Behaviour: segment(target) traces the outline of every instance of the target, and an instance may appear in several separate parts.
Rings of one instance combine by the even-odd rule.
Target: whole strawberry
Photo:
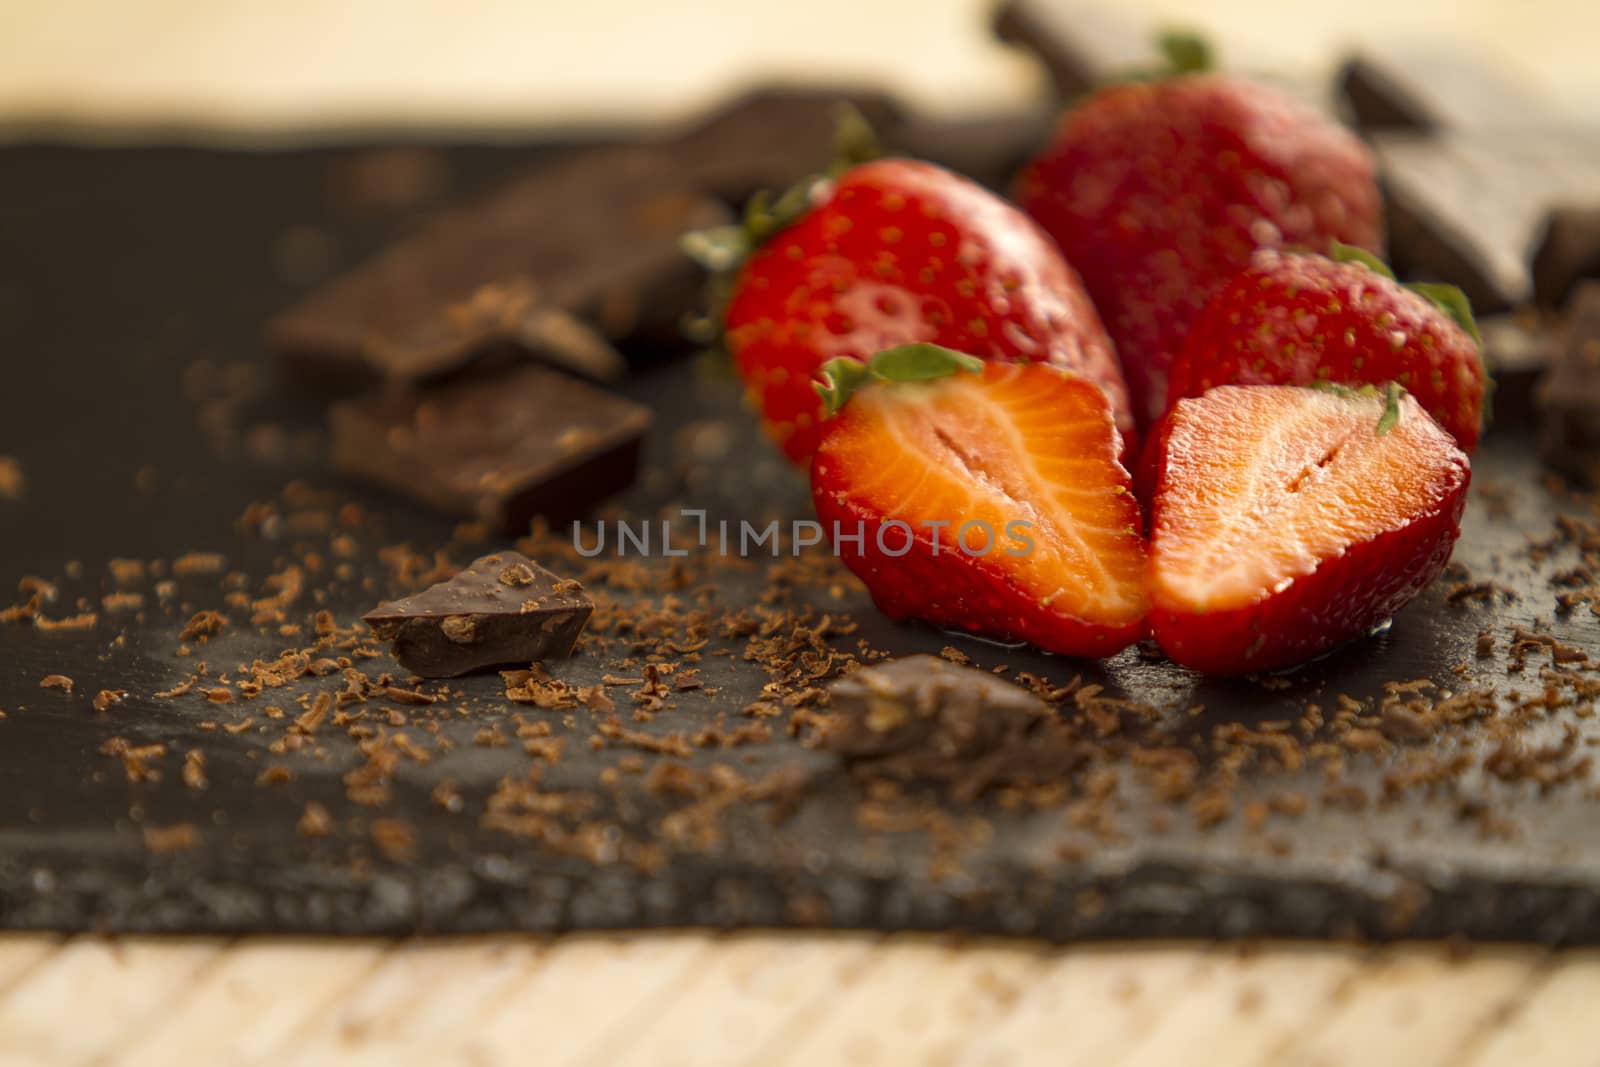
[[[1106,391],[1123,430],[1133,432],[1125,386],[1108,336],[1080,280],[1047,237],[1026,216],[980,186],[930,163],[890,158],[856,166],[814,188],[810,198],[778,214],[777,229],[750,253],[732,280],[725,307],[725,338],[737,369],[771,436],[795,462],[807,462],[815,448],[820,409],[811,383],[826,362],[840,357],[863,361],[887,347],[929,341],[991,361],[1047,363],[1079,372]]]
[[[886,614],[1010,640],[1024,640],[1048,651],[1081,656],[1110,656],[1140,637],[1147,607],[1145,550],[1138,507],[1119,457],[1122,445],[1105,392],[1082,376],[1043,364],[1006,365],[919,343],[877,354],[867,366],[846,358],[825,367],[828,417],[811,466],[812,501],[836,550]]]
[[[1384,231],[1371,154],[1353,134],[1276,90],[1236,77],[1198,73],[1103,88],[1067,113],[1048,147],[1023,171],[1017,187],[1018,201],[1051,235],[1083,278],[1115,343],[1141,425],[1160,416],[1167,396],[1167,373],[1194,318],[1214,292],[1248,264],[1256,249],[1302,247],[1323,252],[1335,241],[1379,251]]]
[[[1401,286],[1382,262],[1361,251],[1339,247],[1331,258],[1313,254],[1258,253],[1252,265],[1217,292],[1194,321],[1183,348],[1171,369],[1167,405],[1223,384],[1310,384],[1325,380],[1354,385],[1396,382],[1407,390],[1470,455],[1475,448],[1481,428],[1486,382],[1479,342],[1467,299],[1457,288],[1441,285]]]
[[[1391,383],[1387,391],[1227,385],[1177,403],[1150,441],[1145,479],[1150,487],[1150,628],[1173,662],[1209,673],[1243,673],[1289,667],[1369,632],[1405,606],[1442,572],[1454,547],[1470,478],[1469,460],[1418,403]]]

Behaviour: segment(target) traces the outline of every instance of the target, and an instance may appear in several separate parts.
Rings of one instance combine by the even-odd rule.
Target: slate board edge
[[[0,929],[165,934],[400,936],[435,933],[621,931],[678,928],[908,931],[1034,938],[1054,942],[1141,938],[1258,938],[1392,940],[1458,938],[1565,945],[1600,944],[1600,894],[1592,887],[1560,880],[1436,878],[1421,870],[1369,867],[1359,880],[1284,882],[1263,871],[1220,869],[1198,874],[1193,867],[1149,858],[1124,869],[1055,873],[1046,906],[1040,907],[1041,871],[991,869],[982,879],[980,904],[917,888],[902,878],[709,863],[682,866],[671,881],[624,867],[597,868],[499,856],[479,857],[473,864],[416,869],[378,867],[362,877],[330,867],[318,879],[270,876],[251,863],[203,868],[178,856],[153,861],[140,878],[120,877],[92,864],[68,869],[14,854],[0,861]],[[824,918],[807,917],[796,902],[821,903]]]

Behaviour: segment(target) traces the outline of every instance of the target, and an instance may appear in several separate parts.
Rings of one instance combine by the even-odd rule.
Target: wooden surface
[[[406,942],[350,941],[54,938],[47,935],[0,936],[0,1066],[9,1067],[190,1064],[560,1065],[940,1065],[958,1067],[1221,1065],[1291,1067],[1482,1067],[1600,1064],[1600,952],[1422,945],[1383,949],[1321,945],[1095,944],[1062,949],[1002,941],[956,944],[926,937],[685,933],[647,936],[499,937]]]
[[[1037,65],[987,32],[994,0],[699,0],[681,4],[650,0],[405,0],[79,0],[0,0],[0,133],[44,127],[117,138],[160,132],[240,139],[336,136],[353,129],[476,130],[488,135],[525,137],[530,128],[682,118],[738,85],[773,79],[881,83],[926,109],[971,114],[1027,100],[1045,84]],[[1600,121],[1600,64],[1594,61],[1600,10],[1594,0],[1408,0],[1342,0],[1338,3],[1269,3],[1264,0],[1085,0],[1146,23],[1198,25],[1234,60],[1259,68],[1330,69],[1353,41],[1401,37],[1487,51],[1508,71],[1572,111]]]

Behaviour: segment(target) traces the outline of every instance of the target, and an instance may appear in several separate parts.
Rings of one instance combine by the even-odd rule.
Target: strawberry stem
[[[1387,382],[1380,393],[1379,388],[1371,384],[1364,385],[1358,388],[1332,381],[1320,380],[1309,384],[1308,388],[1327,393],[1349,400],[1383,397],[1384,407],[1376,426],[1376,436],[1384,436],[1397,426],[1402,415],[1401,400],[1406,391],[1397,382]]]
[[[925,382],[950,376],[958,372],[981,373],[985,363],[977,357],[933,344],[917,343],[884,350],[865,362],[849,357],[832,359],[821,368],[820,381],[813,385],[823,403],[825,416],[830,416],[839,410],[858,389],[869,382]]]
[[[1158,33],[1157,43],[1173,74],[1196,73],[1215,69],[1215,58],[1208,40],[1197,32],[1189,29],[1169,28]]]

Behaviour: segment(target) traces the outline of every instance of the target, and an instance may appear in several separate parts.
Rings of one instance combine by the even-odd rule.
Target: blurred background
[[[532,128],[577,128],[684,117],[741,85],[773,80],[881,83],[934,113],[956,116],[1030,99],[1043,91],[1043,75],[1031,59],[996,40],[989,30],[992,0],[272,0],[0,0],[0,136],[217,137],[252,140],[330,138],[357,132],[468,128],[488,136],[515,137]],[[1569,115],[1600,121],[1600,3],[1592,0],[1332,0],[1311,3],[1256,0],[1121,0],[1109,6],[1125,17],[1192,24],[1209,32],[1228,58],[1311,73],[1332,67],[1354,44],[1390,39],[1439,42],[1490,53],[1505,71],[1544,91]]]

